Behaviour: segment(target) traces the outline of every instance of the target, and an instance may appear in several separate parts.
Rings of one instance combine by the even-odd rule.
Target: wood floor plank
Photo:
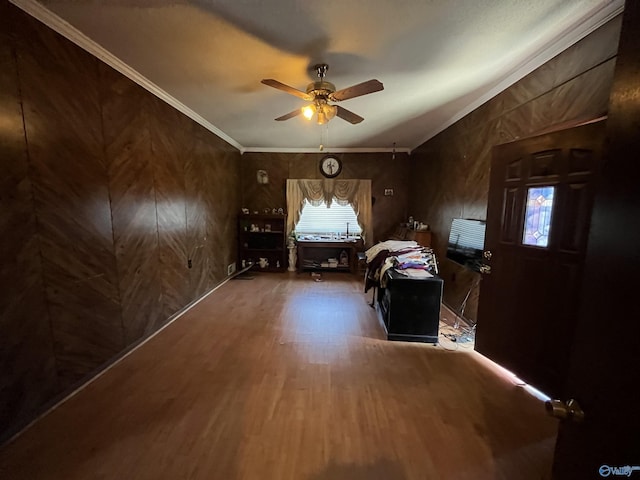
[[[324,282],[315,282],[307,275],[262,273],[250,281],[230,281],[0,451],[0,469],[8,479],[76,479],[275,479],[282,480],[537,479],[547,479],[555,440],[556,422],[546,416],[542,403],[487,366],[488,362],[470,350],[448,351],[439,346],[386,341],[358,278],[343,274],[325,275]]]

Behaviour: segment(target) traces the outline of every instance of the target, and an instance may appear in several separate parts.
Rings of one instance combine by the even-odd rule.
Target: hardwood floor
[[[324,282],[314,282],[308,275],[284,274],[258,274],[254,280],[228,282],[127,357],[0,450],[0,477],[4,479],[130,479],[275,479],[280,480],[547,479],[558,425],[545,415],[542,403],[491,369],[481,357],[468,349],[449,351],[439,346],[386,341],[359,278],[344,274],[324,275]]]

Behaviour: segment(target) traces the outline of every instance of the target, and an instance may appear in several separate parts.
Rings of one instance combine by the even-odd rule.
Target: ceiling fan
[[[364,118],[338,105],[332,105],[327,102],[337,102],[380,91],[384,89],[382,82],[374,79],[339,90],[331,83],[324,80],[328,68],[328,64],[316,64],[313,68],[317,73],[319,80],[308,85],[305,92],[294,88],[273,79],[264,79],[260,82],[267,85],[303,99],[312,103],[302,108],[293,111],[274,119],[278,121],[285,121],[302,113],[309,120],[317,114],[317,123],[321,125],[326,123],[336,116],[352,124],[363,122]]]

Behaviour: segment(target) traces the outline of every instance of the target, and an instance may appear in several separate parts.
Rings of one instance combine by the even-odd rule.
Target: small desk
[[[431,231],[422,231],[410,230],[407,234],[406,239],[416,241],[420,245],[424,247],[431,247]]]
[[[311,240],[297,240],[298,266],[298,272],[305,270],[347,271],[353,273],[357,273],[357,246],[361,243],[356,240],[349,241],[339,240],[332,241],[330,240],[317,241]],[[326,267],[319,266],[321,262],[325,261],[329,258],[335,258],[339,260],[342,251],[346,252],[348,256],[348,264],[345,266],[340,265],[336,268]],[[310,265],[311,262],[317,265]]]
[[[377,296],[376,309],[380,320],[387,333],[388,340],[395,340],[438,343],[440,313],[443,285],[443,280],[437,276],[421,279],[411,278],[398,273],[393,268],[385,272],[387,283],[386,288],[380,288]]]

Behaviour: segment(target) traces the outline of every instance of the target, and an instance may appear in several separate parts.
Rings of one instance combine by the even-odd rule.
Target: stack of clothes
[[[415,278],[426,278],[438,273],[436,257],[431,248],[420,246],[414,241],[404,241],[390,240],[377,244],[366,251],[367,271],[365,278],[365,293],[372,287],[386,288],[384,273],[391,268],[395,268],[397,272]]]

